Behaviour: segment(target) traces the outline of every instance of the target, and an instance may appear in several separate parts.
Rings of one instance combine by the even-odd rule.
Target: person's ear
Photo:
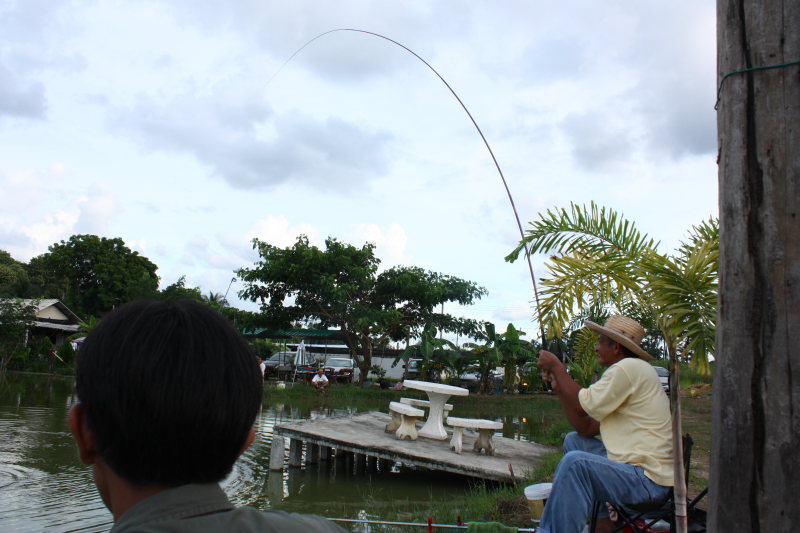
[[[255,432],[253,427],[251,427],[249,431],[245,441],[239,453],[239,455],[243,454],[249,447],[253,442],[255,437]]]
[[[88,465],[94,464],[97,457],[96,446],[94,436],[89,427],[84,407],[81,403],[76,403],[70,408],[68,416],[68,422],[70,430],[75,439],[77,445],[79,458],[81,462]]]

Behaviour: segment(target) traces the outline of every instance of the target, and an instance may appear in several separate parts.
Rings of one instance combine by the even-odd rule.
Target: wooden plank
[[[308,443],[347,451],[433,470],[439,470],[479,478],[507,482],[513,481],[507,465],[511,464],[516,478],[522,477],[525,472],[534,470],[546,455],[557,450],[553,448],[535,443],[494,436],[495,456],[489,456],[470,452],[459,455],[449,449],[449,440],[437,440],[420,438],[415,441],[401,441],[383,431],[390,418],[390,414],[371,412],[351,416],[290,422],[277,425],[274,430],[275,434]],[[464,436],[464,447],[470,449],[478,433],[468,432]]]

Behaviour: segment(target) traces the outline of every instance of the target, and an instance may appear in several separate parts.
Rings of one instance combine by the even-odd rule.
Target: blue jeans
[[[669,491],[669,487],[660,486],[645,476],[642,468],[609,460],[602,442],[598,439],[583,437],[573,432],[566,436],[564,443],[564,456],[557,467],[551,492],[544,509],[539,530],[540,533],[579,533],[589,520],[595,501],[630,504],[662,499],[666,497]]]

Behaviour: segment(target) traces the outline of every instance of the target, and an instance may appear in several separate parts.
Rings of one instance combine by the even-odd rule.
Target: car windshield
[[[657,374],[661,377],[668,377],[669,373],[668,369],[661,367],[655,367],[656,369]]]
[[[345,359],[329,359],[326,364],[326,366],[337,368],[345,368],[353,366],[350,361]]]

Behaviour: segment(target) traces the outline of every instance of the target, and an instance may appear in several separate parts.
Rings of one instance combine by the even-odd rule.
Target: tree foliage
[[[15,260],[8,252],[0,249],[0,298],[17,297],[23,297],[27,296],[24,292],[25,288],[28,284],[28,276],[25,264]]]
[[[708,370],[708,356],[713,353],[714,345],[718,276],[717,272],[719,235],[717,220],[711,219],[691,228],[688,238],[673,255],[659,253],[657,242],[642,233],[629,221],[613,210],[599,207],[592,202],[589,207],[572,204],[570,209],[550,210],[533,223],[525,238],[506,259],[513,262],[524,245],[530,246],[531,251],[552,254],[547,264],[549,276],[542,281],[541,315],[547,329],[552,335],[559,336],[575,315],[582,312],[592,316],[604,316],[611,308],[635,318],[644,317],[654,322],[669,352],[692,363],[696,368]]]
[[[490,372],[500,365],[501,355],[498,346],[500,340],[494,324],[490,323],[484,323],[484,331],[480,336],[484,342],[482,343],[465,343],[464,346],[470,349],[470,359],[472,364],[476,365],[479,377],[479,393],[486,393],[489,389]]]
[[[372,348],[388,339],[397,340],[417,335],[427,322],[447,331],[468,334],[478,327],[477,322],[435,312],[436,308],[447,301],[466,305],[486,294],[486,290],[471,282],[414,267],[395,267],[379,273],[380,260],[374,255],[374,244],[367,243],[360,248],[331,238],[326,239],[324,250],[309,244],[308,238],[302,234],[293,246],[283,248],[255,239],[253,244],[261,259],[251,268],[241,268],[236,275],[246,283],[239,295],[259,304],[268,321],[275,326],[285,326],[295,321],[318,320],[321,326],[340,329],[364,380],[371,365]]]
[[[27,330],[34,321],[36,307],[33,302],[26,302],[20,299],[0,298],[0,372],[8,367],[8,363],[17,352],[23,349]]]
[[[40,296],[44,298],[59,298],[80,316],[101,316],[116,306],[135,299],[155,295],[158,285],[157,266],[148,259],[129,249],[121,238],[108,238],[91,235],[74,235],[67,240],[51,245],[48,252],[32,259],[29,266],[31,281],[39,287]]]
[[[186,287],[186,277],[184,274],[175,282],[166,287],[157,294],[157,299],[166,302],[174,302],[180,300],[189,299],[197,301],[204,301],[204,299],[200,287]]]
[[[410,359],[416,357],[420,359],[418,367],[419,374],[422,379],[433,381],[438,381],[441,371],[455,373],[460,364],[459,358],[460,352],[453,342],[443,338],[437,338],[437,328],[433,323],[429,323],[424,326],[419,336],[419,342],[408,346],[396,357],[392,364],[393,367],[400,361],[404,361],[404,368],[403,379],[405,380]]]

